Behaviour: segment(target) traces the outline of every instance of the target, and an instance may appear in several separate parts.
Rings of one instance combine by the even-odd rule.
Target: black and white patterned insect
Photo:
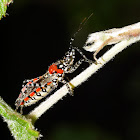
[[[77,48],[72,46],[74,39],[72,38],[70,43],[70,47],[69,50],[62,59],[57,61],[49,66],[47,72],[41,76],[34,78],[30,80],[25,80],[23,83],[21,91],[15,103],[16,109],[16,111],[19,107],[21,108],[20,112],[22,113],[22,108],[33,104],[45,97],[49,94],[56,88],[57,88],[59,82],[66,84],[67,87],[70,94],[72,95],[73,93],[71,83],[67,82],[64,78],[66,73],[73,73],[82,63],[83,62],[87,62],[90,64],[93,62],[87,58],[82,52],[82,51]],[[76,62],[74,61],[75,59],[75,54],[76,50],[81,56],[81,59]],[[79,31],[79,29],[74,35],[75,38],[75,36]]]

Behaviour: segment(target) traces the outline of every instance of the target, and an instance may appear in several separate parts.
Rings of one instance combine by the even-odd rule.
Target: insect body
[[[35,103],[46,96],[57,87],[59,82],[66,84],[66,85],[70,94],[72,94],[72,89],[70,85],[64,78],[66,72],[67,73],[71,73],[75,71],[81,64],[84,61],[90,63],[91,63],[91,61],[87,59],[85,55],[77,48],[71,47],[70,49],[65,55],[62,60],[58,60],[58,61],[49,66],[48,70],[45,74],[41,76],[30,80],[26,80],[22,83],[25,83],[22,85],[23,87],[21,90],[20,94],[15,103],[16,109],[17,110],[20,106],[21,108],[21,114],[22,112],[22,108],[25,106],[29,106]],[[76,50],[81,54],[82,58],[78,61],[75,64],[74,62],[75,56],[75,52]]]

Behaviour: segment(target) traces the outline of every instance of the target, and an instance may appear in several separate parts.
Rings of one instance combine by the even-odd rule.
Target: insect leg
[[[66,73],[72,73],[81,65],[84,60],[85,59],[80,59],[80,60],[76,62],[73,66],[70,66],[68,70],[67,69]]]
[[[73,47],[73,49],[78,50],[76,51],[80,53],[79,54],[83,57],[84,61],[90,64],[94,63],[93,62],[93,61],[88,59],[83,53],[81,50],[76,47]]]
[[[15,110],[17,113],[17,111],[19,107],[18,105]]]
[[[20,113],[23,114],[22,108],[23,110],[23,105],[21,105],[21,102],[20,104],[16,104],[15,103],[16,107],[15,111],[17,112],[20,106]],[[17,101],[17,103],[18,103],[18,102]]]
[[[60,81],[60,82],[64,84],[66,84],[66,86],[70,95],[73,96],[74,94],[73,95],[73,90],[74,86],[70,83],[69,83],[63,79]]]
[[[23,106],[20,106],[20,113],[23,114]]]
[[[26,86],[27,87],[35,87],[33,86],[37,87],[40,86],[36,83],[42,78],[43,78],[43,76],[39,76],[39,77],[32,79],[28,79],[23,81],[22,87]]]

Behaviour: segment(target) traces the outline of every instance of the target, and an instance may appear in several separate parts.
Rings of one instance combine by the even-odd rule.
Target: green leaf
[[[7,5],[8,7],[10,3],[14,1],[10,0],[0,0],[0,19],[4,16],[6,16]]]
[[[29,119],[28,119],[24,116],[23,116],[20,114],[16,112],[9,106],[5,103],[1,97],[0,98],[0,114],[3,118],[6,123],[7,123],[10,130],[13,136],[16,140],[36,140],[38,137],[39,139],[40,133],[34,129],[34,127],[31,122],[33,120]]]

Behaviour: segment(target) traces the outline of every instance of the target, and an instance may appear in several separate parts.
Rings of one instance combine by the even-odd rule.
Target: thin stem
[[[127,33],[126,36],[128,37],[123,37],[123,39],[121,39],[112,44],[115,44],[112,48],[100,57],[100,58],[96,61],[100,63],[94,64],[94,63],[91,65],[86,69],[70,81],[71,84],[75,87],[76,87],[83,83],[84,82],[99,69],[104,66],[104,64],[108,62],[110,60],[117,54],[127,47],[128,46],[140,40],[140,33],[138,32],[134,35],[133,33],[133,36],[131,31],[131,36],[129,36],[129,38]],[[68,92],[66,85],[64,85],[52,95],[48,98],[42,103],[32,111],[28,114],[28,117],[37,119],[45,112],[63,97],[66,96],[66,95]],[[112,30],[104,31],[100,33],[98,31],[98,35],[97,33],[93,33],[97,35],[96,38],[98,38],[96,41],[96,44],[93,45],[100,45],[97,42],[100,41],[101,41],[101,35],[102,37],[104,32],[104,38],[107,32],[110,33],[110,31],[113,33],[116,32],[116,28],[114,31]],[[123,29],[126,27],[119,29],[120,31],[123,30],[125,34],[126,32],[127,31]],[[103,39],[102,42],[104,43],[106,40],[107,39]],[[91,38],[87,40],[89,41],[90,40],[96,39],[95,38],[91,39]],[[140,24],[139,27],[140,29]],[[123,33],[122,31],[121,33]],[[122,35],[124,36],[124,34]],[[108,45],[107,43],[106,45]],[[129,30],[130,32],[130,29]],[[115,37],[116,39],[116,36]]]

